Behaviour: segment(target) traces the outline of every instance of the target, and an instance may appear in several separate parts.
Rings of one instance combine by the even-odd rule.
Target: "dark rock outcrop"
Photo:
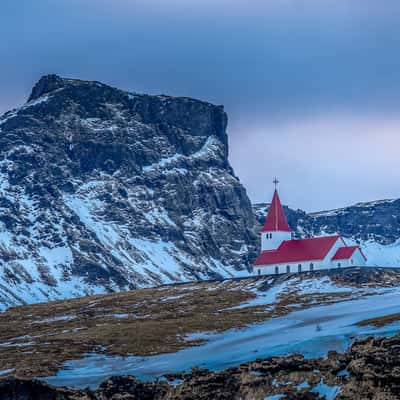
[[[287,207],[284,207],[288,222],[298,237],[308,237],[318,235],[322,233],[329,234],[334,234],[339,233],[344,236],[362,242],[371,240],[384,245],[391,244],[397,241],[400,237],[400,199],[395,200],[385,200],[355,204],[355,205],[339,209],[312,213],[307,213],[301,210],[294,210]],[[268,207],[268,203],[260,203],[252,206],[259,225],[263,224]]]
[[[147,286],[163,283],[229,276],[241,269],[246,269],[254,257],[257,237],[254,231],[255,221],[246,191],[234,175],[227,158],[228,148],[226,131],[227,117],[222,107],[193,99],[133,94],[100,83],[69,79],[50,75],[42,78],[34,87],[27,104],[0,117],[0,261],[0,307],[50,298],[67,297],[89,293]]]
[[[400,398],[400,337],[396,336],[391,338],[367,338],[355,342],[348,351],[342,354],[331,351],[325,359],[307,359],[300,355],[285,356],[260,359],[218,372],[213,372],[202,369],[193,369],[188,373],[170,375],[154,382],[142,382],[130,376],[117,376],[109,378],[95,390],[76,390],[64,388],[55,388],[39,381],[12,379],[0,380],[0,398],[6,400],[34,400],[38,399],[83,400],[114,400],[121,399],[144,400],[180,400],[184,399],[221,400],[235,399],[250,400],[260,400],[268,398],[278,398],[284,400],[317,400],[324,399],[349,400],[382,399],[395,400]]]
[[[75,400],[87,400],[94,399],[90,394],[83,391],[77,391],[72,389],[62,388],[55,388],[46,384],[46,383],[36,380],[25,380],[16,378],[0,379],[0,398],[3,400]]]

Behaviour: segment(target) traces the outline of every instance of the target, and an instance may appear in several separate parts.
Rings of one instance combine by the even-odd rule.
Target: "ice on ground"
[[[326,356],[328,350],[344,351],[351,343],[354,336],[381,335],[389,336],[400,332],[400,321],[380,328],[372,326],[358,326],[357,322],[370,318],[396,313],[400,306],[400,288],[379,289],[379,294],[372,295],[322,306],[318,306],[290,313],[283,317],[278,317],[241,329],[234,329],[219,333],[210,333],[205,337],[209,341],[202,345],[188,348],[174,353],[143,357],[121,357],[92,354],[83,359],[65,363],[65,369],[59,371],[57,376],[45,378],[50,384],[84,387],[90,384],[93,388],[110,375],[121,374],[130,374],[145,380],[152,380],[169,373],[186,371],[195,366],[218,371],[258,358],[299,353],[311,358]],[[205,336],[198,335],[190,335],[190,339]]]
[[[183,382],[183,380],[181,379],[175,379],[171,381],[168,381],[168,382],[171,386],[176,387],[182,384]]]
[[[29,347],[34,345],[37,343],[30,341],[32,342],[21,342],[17,343],[9,342],[2,343],[1,342],[0,347]]]
[[[366,290],[352,287],[340,286],[336,284],[328,277],[324,277],[312,279],[306,279],[298,277],[294,277],[283,282],[270,287],[268,290],[260,290],[257,286],[246,291],[256,294],[256,297],[230,309],[238,309],[263,305],[269,306],[279,302],[280,296],[291,294],[301,295],[320,294],[350,293],[355,294],[362,293]]]
[[[340,387],[336,386],[329,386],[321,380],[321,382],[317,385],[311,389],[311,392],[319,394],[321,397],[325,397],[326,400],[334,400],[336,397],[340,392]]]
[[[188,295],[185,294],[181,294],[181,295],[168,296],[160,299],[162,300],[160,301],[164,302],[173,301],[184,297]]]
[[[129,317],[131,315],[127,313],[115,313],[117,314],[112,314],[111,316],[118,319],[124,319]]]
[[[266,291],[262,291],[256,288],[249,290],[251,293],[256,294],[256,297],[237,306],[229,308],[232,309],[239,309],[258,306],[261,305],[270,305],[278,302],[278,297],[284,293],[288,291],[289,287],[295,282],[293,280],[289,280],[279,284],[273,286]]]
[[[38,321],[34,321],[33,324],[43,324],[55,322],[66,321],[72,320],[76,318],[77,317],[69,315],[65,315],[63,316],[58,316],[42,320]]]
[[[10,373],[14,371],[15,369],[13,368],[11,369],[6,369],[0,370],[0,375],[5,375]]]
[[[308,388],[309,386],[308,382],[306,380],[302,382],[296,386],[297,390],[300,390]]]
[[[358,290],[353,287],[348,287],[340,286],[332,282],[329,277],[320,277],[322,278],[311,279],[301,280],[303,279],[298,279],[297,287],[298,289],[297,293],[301,295],[312,294],[321,294],[336,293],[351,292],[355,292]]]

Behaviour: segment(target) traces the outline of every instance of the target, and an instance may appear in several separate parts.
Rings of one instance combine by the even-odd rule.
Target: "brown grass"
[[[363,326],[372,325],[376,327],[382,327],[384,326],[400,320],[400,313],[396,313],[396,314],[387,315],[387,316],[373,318],[364,320],[357,323],[358,326]]]
[[[189,346],[198,345],[200,341],[189,341],[186,336],[197,331],[221,331],[233,328],[238,328],[292,311],[296,303],[296,309],[310,307],[315,304],[327,303],[347,297],[349,293],[298,296],[294,294],[282,297],[272,309],[261,306],[233,309],[232,308],[256,296],[252,293],[244,290],[244,286],[253,281],[249,279],[244,281],[229,281],[222,283],[199,283],[139,290],[114,294],[93,296],[77,299],[39,304],[13,308],[0,314],[0,369],[14,369],[13,373],[21,377],[34,377],[54,374],[66,360],[80,359],[85,353],[92,352],[121,355],[135,354],[143,356],[168,352],[174,352]]]

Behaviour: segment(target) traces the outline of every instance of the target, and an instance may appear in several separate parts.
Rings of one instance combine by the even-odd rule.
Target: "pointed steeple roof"
[[[271,204],[263,227],[260,232],[273,231],[281,231],[290,232],[292,231],[288,224],[281,204],[277,190],[275,189]]]

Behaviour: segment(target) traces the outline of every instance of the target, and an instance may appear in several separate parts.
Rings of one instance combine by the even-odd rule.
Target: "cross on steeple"
[[[277,187],[278,182],[279,184],[279,180],[275,177],[273,181],[274,185],[275,185],[275,190]]]

